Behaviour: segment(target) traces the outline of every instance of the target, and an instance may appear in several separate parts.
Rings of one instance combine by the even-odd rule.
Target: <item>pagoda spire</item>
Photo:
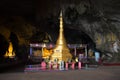
[[[60,13],[60,18],[59,27],[60,27],[59,31],[59,35],[58,39],[56,43],[57,45],[56,46],[60,44],[64,46],[65,48],[66,44],[67,46],[66,41],[64,37],[64,33],[63,30],[64,32],[63,26],[63,22],[62,9]]]

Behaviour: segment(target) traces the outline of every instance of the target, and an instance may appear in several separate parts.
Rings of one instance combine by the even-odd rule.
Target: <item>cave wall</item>
[[[64,4],[64,6],[62,7],[64,14],[64,20],[66,24],[70,25],[70,28],[76,29],[84,32],[95,42],[96,46],[96,48],[101,50],[102,51],[115,52],[114,49],[114,45],[113,45],[116,41],[117,43],[118,48],[119,48],[120,32],[120,16],[119,11],[117,12],[115,7],[112,7],[113,4],[112,4],[108,6],[105,5],[107,3],[103,1],[104,3],[105,7],[104,11],[102,6],[98,6],[101,4],[99,2],[99,5],[93,3],[82,1],[80,3],[76,5],[77,4]],[[113,1],[114,3],[116,2],[114,1]],[[113,9],[115,8],[116,10]],[[112,15],[111,13],[112,11]],[[68,25],[67,27],[69,27]]]
[[[0,34],[4,36],[5,37],[7,41],[9,41],[10,35],[11,31],[12,32],[17,35],[17,37],[19,41],[19,45],[29,45],[29,40],[34,33],[36,32],[36,27],[35,29],[34,25],[29,22],[25,21],[25,19],[21,16],[10,16],[8,17],[4,17],[0,18]]]

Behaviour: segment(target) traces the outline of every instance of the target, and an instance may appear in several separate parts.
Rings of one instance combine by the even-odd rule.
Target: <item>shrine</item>
[[[49,43],[31,43],[30,46],[30,58],[34,59],[34,61],[41,61],[43,59],[48,60],[53,62],[57,61],[57,63],[60,63],[61,61],[68,62],[73,60],[75,61],[76,56],[77,58],[81,57],[83,58],[87,58],[88,54],[87,49],[87,45],[85,44],[70,44],[66,43],[66,40],[64,36],[63,20],[62,12],[61,10],[60,16],[60,20],[59,25],[60,23],[59,27],[60,27],[59,31],[59,35],[57,40],[56,43],[57,44]]]

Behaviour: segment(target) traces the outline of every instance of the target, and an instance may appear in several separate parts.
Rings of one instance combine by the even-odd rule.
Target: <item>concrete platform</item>
[[[48,71],[40,72],[42,71],[36,72],[19,72],[15,71],[17,72],[13,71],[15,72],[1,73],[0,76],[0,80],[120,80],[120,66],[101,66],[95,69],[88,69],[76,70],[60,71]]]

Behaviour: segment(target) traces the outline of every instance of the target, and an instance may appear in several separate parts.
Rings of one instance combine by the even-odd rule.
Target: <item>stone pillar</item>
[[[81,69],[81,62],[78,62],[78,69]]]
[[[75,64],[76,63],[72,62],[72,67],[71,65],[72,69],[75,69]]]
[[[76,58],[76,47],[74,47],[74,54]]]
[[[32,47],[30,47],[30,57],[32,54]]]
[[[49,69],[52,69],[52,62],[49,62]]]
[[[43,61],[41,64],[41,69],[44,70],[46,69],[46,63]]]
[[[64,61],[60,61],[59,68],[60,70],[64,70]]]
[[[68,70],[68,62],[66,62],[66,70]]]

